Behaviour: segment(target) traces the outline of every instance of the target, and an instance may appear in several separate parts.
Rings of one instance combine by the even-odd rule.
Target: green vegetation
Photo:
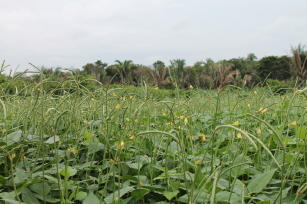
[[[53,69],[34,67],[36,71],[5,75],[3,71],[8,68],[3,61],[0,71],[0,203],[81,203],[85,204],[112,203],[200,203],[293,204],[307,203],[306,195],[307,189],[307,94],[305,86],[307,74],[307,55],[302,46],[292,49],[292,56],[269,56],[258,60],[253,53],[244,58],[216,61],[208,59],[187,67],[184,59],[171,60],[169,67],[162,61],[155,62],[152,68],[142,65],[134,64],[131,60],[117,61],[112,66],[100,61],[87,64],[81,70]]]
[[[307,153],[306,90],[289,89],[282,95],[276,94],[276,90],[272,88],[282,86],[274,81],[269,81],[269,88],[242,89],[234,86],[226,86],[218,90],[202,90],[191,87],[187,90],[179,89],[163,90],[144,84],[140,87],[108,85],[97,87],[94,80],[106,75],[103,69],[92,79],[72,72],[66,80],[53,81],[43,72],[34,84],[23,80],[1,79],[0,122],[0,203],[82,203],[86,204],[111,203],[240,203],[252,204],[281,203],[293,204],[306,203],[307,177]],[[119,80],[133,79],[132,71],[127,74],[126,69],[134,70],[128,62],[117,62],[121,69]],[[157,80],[161,82],[166,81],[163,63],[157,63],[154,72]],[[174,61],[174,77],[179,78],[182,70]],[[8,87],[17,87],[18,83],[25,83],[19,87],[7,93]],[[105,67],[101,62],[96,65],[101,67]]]
[[[281,81],[283,87],[304,87],[307,79],[307,53],[302,45],[291,49],[292,56],[268,56],[258,60],[254,54],[249,54],[244,58],[235,58],[228,60],[221,60],[216,62],[210,59],[203,61],[196,62],[193,66],[187,66],[184,59],[177,59],[171,60],[169,66],[159,60],[154,62],[152,66],[147,66],[133,63],[133,61],[129,60],[120,61],[116,59],[115,64],[109,65],[99,60],[93,63],[89,63],[85,65],[80,69],[69,70],[61,68],[52,69],[52,68],[37,67],[31,64],[30,65],[36,69],[29,76],[24,73],[11,74],[8,76],[3,75],[4,70],[9,68],[3,63],[0,67],[0,81],[1,87],[7,93],[13,94],[25,92],[25,86],[36,86],[43,81],[49,81],[44,86],[45,89],[52,90],[57,87],[58,82],[66,81],[65,89],[67,89],[71,81],[75,79],[87,81],[85,85],[89,85],[89,89],[95,88],[96,85],[100,85],[121,84],[137,86],[143,85],[144,81],[147,85],[156,86],[162,89],[188,88],[190,87],[206,89],[219,89],[229,85],[234,85],[240,87],[266,86],[274,80]]]

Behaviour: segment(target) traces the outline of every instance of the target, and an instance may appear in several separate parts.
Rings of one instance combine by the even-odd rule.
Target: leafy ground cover
[[[259,204],[286,203],[307,203],[306,193],[307,185],[307,144],[306,96],[303,91],[291,90],[283,95],[277,95],[268,89],[241,90],[234,87],[227,87],[219,91],[203,90],[160,90],[147,86],[138,88],[130,87],[105,87],[90,91],[81,88],[77,91],[60,96],[51,95],[38,88],[32,95],[27,97],[8,95],[1,96],[0,127],[0,203],[82,203],[86,204],[107,203],[217,203],[255,203]]]

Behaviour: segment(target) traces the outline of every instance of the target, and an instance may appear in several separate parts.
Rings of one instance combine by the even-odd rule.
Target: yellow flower
[[[262,134],[262,130],[261,129],[257,129],[256,132],[258,135]]]
[[[160,88],[158,87],[153,88],[156,90],[157,90]]]
[[[179,116],[178,118],[182,120],[183,120],[185,125],[188,123],[188,117],[184,116]]]
[[[16,154],[14,153],[10,155],[9,156],[10,160],[13,160],[16,156]]]
[[[193,89],[193,86],[191,85],[189,85],[189,89]]]
[[[180,119],[183,120],[185,119],[185,116],[179,116]]]
[[[120,149],[121,149],[125,146],[125,142],[124,141],[120,141],[120,143],[116,146]]]
[[[240,125],[239,121],[235,121],[235,122],[231,124],[234,126],[239,126]]]
[[[203,162],[202,161],[200,158],[199,160],[196,160],[193,162],[197,165],[199,165]]]
[[[297,121],[292,121],[292,122],[288,124],[293,127],[297,126]]]
[[[205,135],[201,135],[203,136],[200,136],[200,140],[203,142],[207,141],[206,140],[206,136]]]
[[[135,96],[130,96],[130,98],[129,96],[130,100],[134,100],[135,98]]]
[[[198,133],[198,137],[199,136],[201,142],[205,142],[207,138],[206,137],[204,134]]]
[[[67,150],[67,152],[75,154],[77,153],[77,151],[75,147],[69,147]]]
[[[186,118],[188,117],[184,118],[184,124],[186,125],[188,122],[188,118]]]
[[[263,114],[264,113],[268,111],[268,109],[266,108],[261,108],[257,111]]]
[[[236,137],[240,139],[242,138],[242,134],[240,132],[236,134]]]
[[[257,91],[253,91],[255,92],[253,93],[257,95]]]
[[[135,139],[135,137],[136,136],[132,135],[128,138],[131,140]]]
[[[128,123],[130,120],[130,118],[125,118],[125,119]]]
[[[91,101],[97,101],[93,98],[91,98]]]
[[[248,104],[247,105],[250,109],[250,104]]]
[[[113,97],[117,97],[117,94],[113,93],[112,94]]]
[[[117,110],[118,110],[122,107],[121,106],[120,104],[116,104],[114,108]]]

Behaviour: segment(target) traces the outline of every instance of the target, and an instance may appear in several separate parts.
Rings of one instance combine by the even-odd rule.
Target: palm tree
[[[102,62],[101,60],[98,60],[94,63],[89,63],[84,66],[83,67],[84,73],[88,75],[92,75],[95,76],[96,80],[98,81],[102,81],[102,77],[104,73],[104,69],[107,67],[107,63]]]
[[[121,83],[131,82],[131,77],[132,71],[133,71],[135,67],[132,60],[128,60],[122,61],[117,60],[115,61],[117,64],[117,70],[121,80]]]
[[[166,81],[167,75],[167,68],[165,66],[164,62],[157,60],[159,61],[157,61],[153,64],[154,68],[154,69],[155,70],[150,72],[152,76],[153,80],[154,78],[155,83],[159,88],[161,84],[165,79]]]
[[[171,60],[170,62],[171,64],[169,68],[169,72],[172,79],[177,85],[181,83],[183,78],[184,68],[185,64],[185,60],[183,59],[174,59],[176,60]]]

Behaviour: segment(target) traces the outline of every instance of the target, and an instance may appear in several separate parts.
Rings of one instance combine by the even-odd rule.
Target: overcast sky
[[[150,0],[4,0],[0,0],[0,60],[4,60],[14,68],[18,66],[20,71],[29,68],[28,63],[30,62],[38,66],[43,65],[50,67],[62,66],[71,67],[80,67],[85,64],[100,59],[110,64],[117,60],[131,59],[136,63],[149,65],[159,58],[168,64],[170,59],[179,58],[186,59],[188,64],[192,64],[196,61],[208,58],[219,59],[245,56],[252,51],[259,57],[270,55],[282,55],[290,53],[290,47],[299,43],[307,44],[307,0]]]

